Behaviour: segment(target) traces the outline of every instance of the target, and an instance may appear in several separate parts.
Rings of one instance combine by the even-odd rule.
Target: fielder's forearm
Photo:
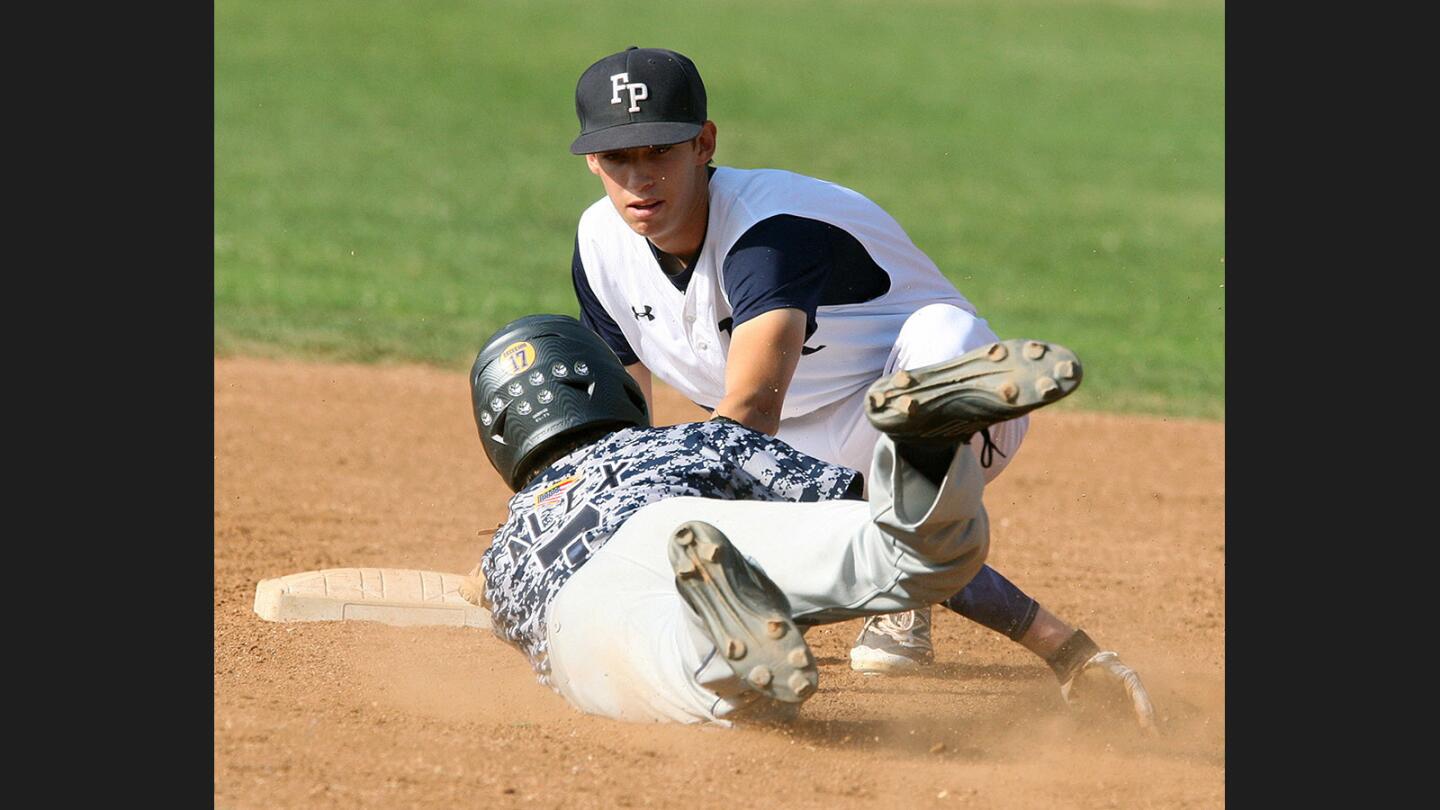
[[[800,309],[784,308],[766,312],[735,327],[726,362],[726,391],[714,414],[733,419],[754,429],[773,435],[778,431],[785,396],[799,360],[805,337],[806,315]]]

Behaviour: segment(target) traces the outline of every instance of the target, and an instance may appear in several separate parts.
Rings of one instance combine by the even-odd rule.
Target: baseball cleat
[[[930,635],[931,606],[915,610],[867,618],[850,653],[851,669],[866,674],[902,674],[916,671],[934,662],[933,646]]]
[[[718,528],[698,520],[682,524],[673,534],[667,550],[680,595],[701,620],[705,630],[732,671],[754,691],[772,699],[790,703],[802,702],[814,694],[818,684],[818,671],[812,653],[791,617],[789,600],[763,572],[750,564]]]
[[[980,347],[957,358],[917,369],[901,370],[874,383],[867,393],[867,418],[879,430],[897,439],[937,439],[967,441],[973,434],[999,422],[1010,420],[1069,395],[1079,386],[1084,372],[1074,352],[1058,344],[1024,339],[1011,339]]]

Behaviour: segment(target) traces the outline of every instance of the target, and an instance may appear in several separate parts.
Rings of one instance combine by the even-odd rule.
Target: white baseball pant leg
[[[551,606],[547,625],[551,684],[580,711],[630,721],[730,724],[724,717],[758,697],[737,680],[676,588],[665,548],[674,529],[687,520],[702,520],[719,527],[750,562],[764,571],[790,599],[793,615],[802,625],[827,623],[915,608],[947,598],[963,588],[982,566],[988,551],[989,525],[981,500],[984,478],[975,456],[958,452],[939,488],[898,458],[888,437],[874,447],[870,500],[791,504],[673,497],[641,508],[561,589]]]
[[[842,400],[801,416],[782,421],[777,437],[803,452],[823,460],[866,472],[880,434],[865,417],[865,396],[868,384]],[[913,369],[949,360],[998,340],[986,321],[950,304],[932,304],[919,309],[908,318],[897,337],[880,378],[900,369]],[[981,469],[987,483],[995,479],[1014,458],[1028,429],[1029,414],[989,427],[990,435],[999,452],[995,453],[990,467]],[[983,447],[983,441],[973,439],[968,446],[977,459]]]

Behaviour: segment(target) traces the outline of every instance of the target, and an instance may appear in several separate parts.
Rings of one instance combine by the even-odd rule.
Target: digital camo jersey
[[[494,634],[526,653],[543,683],[549,684],[546,651],[546,617],[550,603],[570,576],[592,557],[635,511],[650,503],[678,495],[734,500],[810,502],[859,495],[859,473],[809,457],[772,437],[725,419],[663,427],[623,429],[563,457],[510,499],[508,520],[497,532],[482,561]]]

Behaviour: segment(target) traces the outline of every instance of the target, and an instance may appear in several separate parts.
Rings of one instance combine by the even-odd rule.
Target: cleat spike
[[[878,391],[871,391],[868,396],[869,403],[872,409],[877,410],[884,407],[885,402],[885,398],[884,394]]]
[[[1055,371],[1056,376],[1065,379],[1074,379],[1076,375],[1076,369],[1074,361],[1066,360],[1056,364]]]
[[[787,659],[790,664],[796,667],[805,667],[809,662],[809,657],[804,647],[797,647],[788,652]]]
[[[778,639],[784,636],[787,628],[785,622],[777,619],[772,619],[766,623],[766,632],[769,637],[773,639]]]
[[[725,653],[727,657],[732,660],[738,659],[744,656],[746,651],[746,646],[742,640],[732,638],[727,641]]]
[[[793,691],[799,696],[805,696],[814,690],[814,686],[801,672],[795,672],[789,677],[788,684]]]
[[[1049,398],[1059,392],[1059,386],[1051,377],[1040,377],[1035,384],[1036,390],[1042,397]]]
[[[895,400],[894,407],[906,416],[913,415],[918,406],[918,404],[915,399],[907,395],[903,395]]]
[[[697,547],[697,552],[700,557],[706,561],[713,562],[717,560],[719,555],[719,546],[713,543],[707,542],[702,542]]]
[[[998,391],[1007,403],[1013,403],[1017,400],[1019,392],[1018,386],[1012,381],[1007,380],[999,387]]]
[[[1024,345],[1023,353],[1026,358],[1032,360],[1037,360],[1044,356],[1047,349],[1046,345],[1037,341],[1029,341]]]
[[[748,680],[753,684],[760,687],[768,686],[771,682],[773,677],[771,671],[766,667],[762,665],[757,665],[748,673]]]
[[[675,569],[677,574],[682,577],[693,577],[698,575],[698,569],[695,563],[691,560],[687,558],[677,563]]]
[[[993,362],[1003,361],[1008,355],[1008,350],[1002,343],[996,343],[991,345],[987,351],[986,357]]]
[[[674,538],[675,542],[682,546],[687,546],[693,543],[695,539],[695,535],[692,529],[687,526],[681,528],[675,533]]]
[[[891,386],[897,388],[909,388],[914,382],[914,377],[905,370],[902,369],[894,374],[891,379]]]

